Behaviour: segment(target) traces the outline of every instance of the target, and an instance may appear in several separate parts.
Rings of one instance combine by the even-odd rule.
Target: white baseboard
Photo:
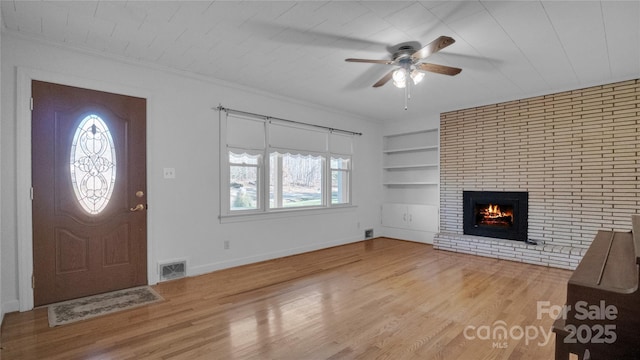
[[[435,232],[405,229],[389,227],[382,227],[381,232],[382,232],[382,236],[387,237],[410,241],[424,243],[429,244],[433,244],[433,239],[436,233]]]
[[[191,267],[187,268],[187,276],[196,276],[220,270],[254,263],[303,253],[332,247],[356,242],[365,240],[359,236],[335,241],[295,248],[252,256],[225,261]]]

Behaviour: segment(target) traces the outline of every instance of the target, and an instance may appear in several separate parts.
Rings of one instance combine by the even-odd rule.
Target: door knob
[[[135,207],[131,208],[130,209],[131,212],[141,211],[145,209],[145,205],[141,204],[137,204]]]

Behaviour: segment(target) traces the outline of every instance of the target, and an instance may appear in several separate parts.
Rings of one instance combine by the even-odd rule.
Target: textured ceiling
[[[415,2],[393,1],[214,1],[19,1],[1,0],[4,30],[145,63],[152,63],[357,114],[375,121],[418,119],[444,111],[640,77],[640,1],[433,1]],[[387,50],[400,43],[412,41],[425,45],[441,35],[453,37],[457,42],[428,58],[429,62],[463,68],[462,74],[452,77],[430,73],[413,91],[408,110],[404,111],[404,90],[396,88],[390,83],[380,88],[372,88],[373,84],[391,69],[388,65],[344,62],[345,58],[387,59],[391,56]]]

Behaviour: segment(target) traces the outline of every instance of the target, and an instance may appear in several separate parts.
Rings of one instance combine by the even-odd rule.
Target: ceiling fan
[[[399,88],[408,88],[408,77],[410,77],[414,84],[418,84],[425,76],[425,71],[452,76],[456,75],[462,71],[462,69],[453,67],[423,62],[424,59],[452,44],[456,41],[452,38],[447,36],[441,36],[420,49],[417,49],[409,43],[399,46],[393,54],[391,60],[377,60],[350,58],[344,60],[350,62],[371,63],[397,66],[374,84],[373,87],[379,87],[385,84],[392,79],[395,86]]]

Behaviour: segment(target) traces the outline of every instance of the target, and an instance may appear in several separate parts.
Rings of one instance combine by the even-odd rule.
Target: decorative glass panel
[[[70,158],[70,167],[71,179],[75,195],[82,208],[90,214],[97,214],[104,210],[112,195],[116,177],[116,159],[114,143],[110,131],[104,121],[98,115],[89,115],[83,119],[75,132],[71,147]]]

